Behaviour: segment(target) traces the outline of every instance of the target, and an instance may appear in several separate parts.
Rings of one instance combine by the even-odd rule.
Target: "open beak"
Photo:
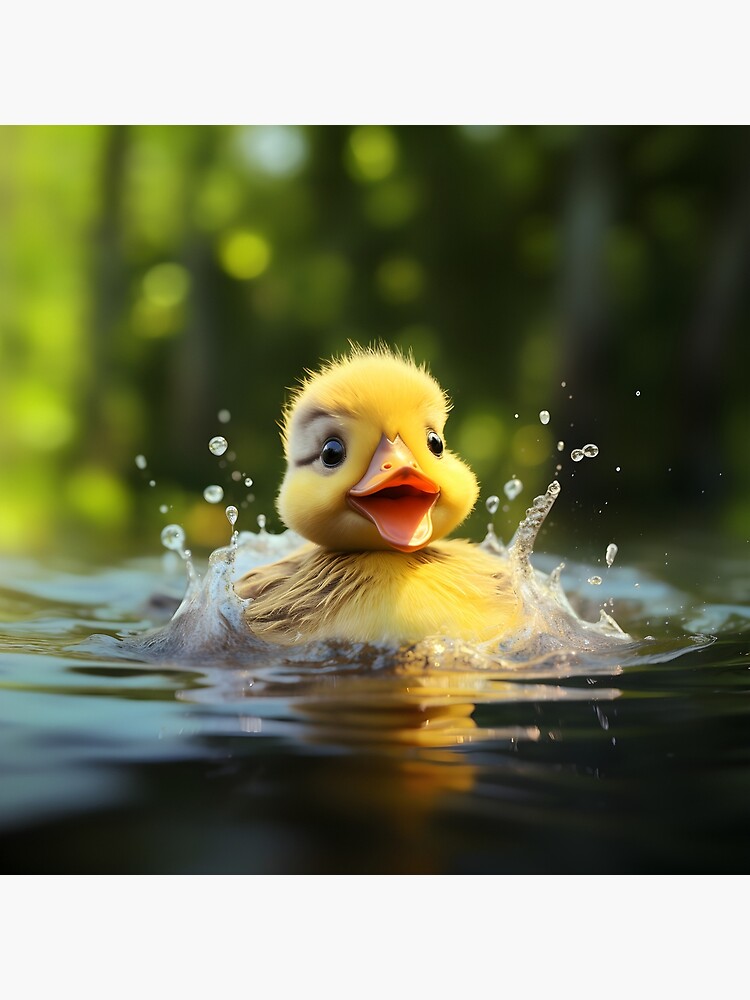
[[[393,442],[383,435],[363,478],[348,491],[348,501],[353,508],[374,523],[382,539],[397,550],[412,552],[428,544],[432,536],[431,512],[440,495],[440,488],[420,470],[415,458],[398,435]]]

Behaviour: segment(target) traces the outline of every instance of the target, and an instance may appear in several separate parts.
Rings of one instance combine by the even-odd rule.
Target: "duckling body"
[[[463,540],[443,541],[409,554],[394,551],[334,552],[310,544],[281,562],[250,572],[236,587],[241,597],[253,599],[245,614],[250,629],[262,639],[281,644],[331,639],[398,644],[418,641],[427,636],[445,636],[471,642],[486,642],[508,631],[518,619],[518,603],[501,560]]]
[[[281,422],[287,469],[276,505],[284,523],[310,542],[279,562],[254,569],[234,585],[239,597],[250,599],[244,616],[253,634],[270,642],[286,645],[321,640],[404,643],[439,635],[471,642],[485,642],[506,634],[519,619],[520,605],[504,561],[470,542],[444,538],[471,512],[480,491],[472,470],[444,445],[444,428],[450,405],[444,392],[425,368],[387,349],[356,349],[307,377],[286,408]]]

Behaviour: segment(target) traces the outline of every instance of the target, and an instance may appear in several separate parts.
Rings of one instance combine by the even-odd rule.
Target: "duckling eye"
[[[336,437],[332,437],[325,441],[321,450],[320,457],[322,464],[327,468],[334,468],[342,463],[346,455],[345,447],[342,441]]]
[[[430,451],[437,457],[441,457],[444,449],[444,444],[442,438],[434,430],[429,430],[427,436],[427,445]]]

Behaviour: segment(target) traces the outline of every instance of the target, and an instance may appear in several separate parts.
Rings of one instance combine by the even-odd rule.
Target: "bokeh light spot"
[[[392,130],[385,126],[371,125],[355,127],[350,134],[346,151],[346,163],[352,175],[358,180],[370,182],[382,180],[391,174],[395,168],[398,160],[398,146],[396,138]]]
[[[387,259],[381,264],[376,273],[376,283],[381,296],[387,301],[394,304],[402,304],[411,302],[419,297],[424,289],[426,279],[424,269],[420,263],[413,258],[404,256],[395,256]]]
[[[528,467],[536,466],[552,457],[554,445],[549,431],[544,427],[537,424],[520,426],[513,436],[511,444],[511,453],[514,461],[521,465]]]
[[[180,310],[159,306],[145,298],[141,298],[134,305],[132,315],[133,330],[138,336],[148,339],[158,339],[173,336],[180,327]]]
[[[121,527],[127,522],[131,511],[131,498],[124,483],[110,471],[98,466],[85,466],[72,472],[66,483],[66,495],[71,508],[88,522],[102,528]]]
[[[75,422],[71,410],[55,391],[41,384],[31,383],[22,383],[12,388],[6,401],[6,408],[8,416],[6,429],[21,447],[25,446],[37,451],[51,452],[68,443],[74,434]]]
[[[202,498],[190,505],[185,514],[183,523],[189,544],[196,546],[211,547],[225,543],[227,531],[227,524],[223,506],[215,506],[207,503]]]
[[[501,454],[505,448],[507,439],[507,431],[501,418],[492,411],[476,410],[466,415],[459,425],[456,442],[455,450],[470,463],[485,463]]]
[[[464,137],[475,143],[481,144],[490,143],[500,136],[503,130],[504,126],[496,125],[462,125],[458,127]]]
[[[555,335],[557,329],[541,320],[535,324],[529,324],[527,334],[520,347],[518,358],[518,369],[519,375],[527,384],[537,386],[541,389],[546,389],[558,364],[559,338]]]
[[[171,262],[165,262],[152,267],[144,276],[142,284],[143,294],[150,304],[163,308],[171,308],[183,302],[187,296],[190,286],[190,275],[184,266]]]
[[[257,125],[244,127],[238,134],[238,145],[243,156],[250,164],[262,172],[275,177],[286,177],[298,172],[307,159],[308,149],[306,138],[303,131],[299,126],[283,125]]]
[[[201,186],[198,190],[193,208],[193,216],[197,226],[208,231],[218,231],[230,224],[237,218],[246,195],[245,187],[239,177],[226,170],[216,169],[207,173]]]
[[[267,240],[260,234],[256,232],[242,229],[232,231],[224,236],[219,245],[219,257],[222,267],[230,276],[239,280],[248,280],[258,277],[267,269],[270,263],[272,254],[271,247]]]
[[[372,224],[384,229],[401,226],[410,220],[419,206],[420,190],[412,181],[394,178],[373,187],[368,191],[364,206],[366,215]]]

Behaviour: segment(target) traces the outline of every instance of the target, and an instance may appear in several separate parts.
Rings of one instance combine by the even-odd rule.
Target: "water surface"
[[[392,659],[372,647],[336,651],[321,661],[296,655],[232,662],[208,655],[155,660],[136,656],[126,641],[166,622],[185,589],[184,565],[152,553],[103,566],[92,561],[3,559],[0,610],[0,838],[4,872],[145,873],[715,873],[744,871],[750,827],[750,588],[745,554],[686,538],[681,546],[672,541],[668,566],[651,545],[608,570],[567,560],[562,582],[577,610],[589,619],[610,599],[618,623],[635,639],[610,653],[542,657],[522,668],[462,667],[453,655],[429,664]],[[548,573],[561,559],[540,554],[533,563]],[[594,571],[605,577],[600,587],[586,583]]]

